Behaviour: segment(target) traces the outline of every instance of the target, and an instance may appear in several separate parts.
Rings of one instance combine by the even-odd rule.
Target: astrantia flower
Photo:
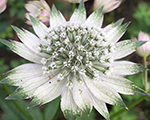
[[[18,36],[23,43],[14,41],[0,40],[4,44],[8,46],[14,52],[33,63],[24,64],[6,73],[6,77],[0,83],[7,83],[19,87],[13,94],[7,97],[7,99],[25,98],[33,98],[29,106],[30,107],[41,104],[44,104],[49,102],[60,96],[61,96],[61,108],[64,114],[67,119],[74,119],[81,116],[82,112],[90,113],[93,107],[103,116],[108,120],[109,120],[109,114],[105,103],[126,107],[118,93],[133,95],[146,95],[146,93],[141,89],[137,87],[130,81],[123,77],[123,75],[130,75],[145,70],[142,66],[140,66],[135,63],[127,61],[115,61],[133,52],[138,47],[144,43],[139,41],[134,42],[127,40],[121,42],[117,42],[124,33],[128,24],[128,23],[121,26],[123,19],[109,25],[104,28],[101,27],[103,21],[102,8],[91,14],[86,20],[86,13],[84,7],[83,1],[79,4],[79,8],[75,10],[69,21],[66,21],[60,12],[59,13],[53,5],[50,21],[50,27],[47,28],[42,22],[38,21],[32,17],[30,17],[36,35],[26,30],[22,30],[16,27],[12,28],[17,32]]]
[[[69,2],[72,3],[80,3],[82,1],[80,0],[64,0]],[[89,0],[83,0],[84,2]]]
[[[137,54],[142,57],[147,57],[150,53],[150,39],[149,35],[141,31],[140,31],[138,35],[138,40],[135,38],[133,38],[135,41],[145,41],[146,43],[138,48],[137,50]]]
[[[93,7],[94,11],[98,9],[102,6],[104,6],[103,11],[103,13],[106,13],[111,11],[115,9],[120,5],[122,0],[94,0],[94,6]]]
[[[0,13],[1,13],[5,10],[7,5],[6,6],[7,0],[0,0]]]
[[[29,16],[30,15],[38,19],[46,24],[49,24],[50,14],[51,11],[48,4],[47,4],[45,0],[39,0],[41,1],[33,0],[35,1],[30,1],[26,4],[25,5],[26,10],[30,13],[26,13],[25,16],[28,20],[27,23],[30,24],[31,24],[31,22]]]

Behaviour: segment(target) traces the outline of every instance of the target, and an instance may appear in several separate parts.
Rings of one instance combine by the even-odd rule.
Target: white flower
[[[137,54],[142,57],[147,57],[150,53],[150,39],[149,35],[141,31],[140,31],[138,35],[138,36],[138,40],[137,39],[137,38],[132,38],[136,41],[140,41],[145,41],[146,43],[138,48],[137,50]]]
[[[103,13],[106,13],[111,11],[117,8],[118,6],[119,8],[119,4],[120,5],[122,0],[94,0],[93,11],[94,9],[94,11],[98,9],[102,6],[104,6],[103,11]]]
[[[93,13],[86,19],[86,13],[83,1],[79,4],[79,8],[75,10],[69,21],[66,21],[62,14],[56,10],[55,6],[52,7],[52,11],[50,19],[50,27],[46,27],[43,23],[35,19],[31,15],[30,18],[36,35],[26,30],[22,30],[13,26],[14,30],[17,32],[18,36],[23,43],[15,41],[8,41],[0,39],[1,42],[9,47],[14,52],[33,63],[24,64],[6,73],[6,77],[0,83],[7,83],[15,86],[19,86],[17,90],[14,93],[7,97],[7,99],[25,98],[33,98],[29,106],[30,107],[40,104],[44,104],[49,102],[60,96],[61,96],[61,108],[64,114],[67,119],[75,119],[82,114],[82,112],[90,113],[93,107],[104,117],[109,120],[109,113],[107,109],[106,104],[116,105],[126,107],[126,106],[123,102],[119,93],[131,95],[148,95],[144,91],[136,86],[130,81],[123,77],[123,75],[132,75],[146,69],[140,66],[135,63],[127,61],[114,61],[126,56],[135,51],[136,48],[144,43],[139,41],[133,42],[130,40],[126,40],[119,42],[118,41],[125,32],[128,25],[128,23],[121,25],[123,19],[109,25],[104,28],[101,27],[103,21],[102,8],[101,8]]]
[[[0,0],[0,13],[1,13],[5,10],[7,5],[6,6],[7,0]]]
[[[29,1],[26,5],[25,3],[25,7],[28,12],[28,13],[25,14],[25,16],[28,20],[27,23],[30,24],[31,24],[31,19],[30,21],[29,15],[30,15],[36,18],[46,24],[49,24],[50,14],[51,11],[48,4],[47,4],[45,0],[41,0],[37,1],[39,0],[35,0],[33,1]]]

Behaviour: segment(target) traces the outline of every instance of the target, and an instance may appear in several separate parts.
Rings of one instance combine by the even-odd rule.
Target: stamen
[[[43,58],[42,57],[41,62],[44,66],[47,62],[47,59],[46,58]]]
[[[105,34],[101,28],[99,27],[94,27],[86,26],[74,23],[71,23],[67,22],[66,25],[57,27],[50,30],[46,40],[48,44],[45,46],[40,44],[38,48],[40,52],[48,52],[46,53],[52,56],[49,58],[42,58],[41,61],[42,65],[43,63],[42,71],[43,69],[43,74],[47,74],[48,73],[52,70],[53,71],[56,69],[60,69],[61,72],[58,75],[59,80],[69,79],[67,85],[71,90],[73,85],[73,80],[70,80],[70,76],[71,74],[74,76],[86,75],[92,78],[96,81],[98,80],[99,72],[107,73],[108,74],[110,70],[107,70],[106,67],[100,66],[96,66],[94,65],[95,63],[102,64],[113,62],[113,58],[112,60],[109,54],[115,50],[115,47],[112,45],[107,45],[106,39],[105,38]]]

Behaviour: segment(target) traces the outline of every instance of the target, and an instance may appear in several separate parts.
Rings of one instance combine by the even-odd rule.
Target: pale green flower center
[[[112,52],[114,48],[110,45],[106,45],[105,34],[101,28],[91,27],[84,26],[79,24],[75,24],[67,23],[67,25],[54,28],[50,29],[48,34],[45,38],[47,42],[47,44],[45,45],[41,45],[39,46],[39,50],[41,53],[45,53],[50,55],[51,57],[47,59],[42,57],[41,62],[43,65],[43,74],[48,73],[52,70],[56,69],[60,69],[63,71],[58,74],[60,80],[62,80],[66,77],[72,73],[75,75],[81,74],[85,74],[91,78],[96,78],[97,75],[96,71],[99,71],[104,72],[109,68],[102,65],[101,67],[96,67],[96,65],[93,65],[98,63],[98,65],[106,62],[110,62],[113,60],[107,55]]]

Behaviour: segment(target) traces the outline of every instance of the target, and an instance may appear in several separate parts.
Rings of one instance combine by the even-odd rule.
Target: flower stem
[[[72,3],[72,13],[73,13],[76,7],[76,4],[74,3]]]
[[[12,100],[12,101],[14,104],[25,117],[30,120],[33,120],[31,116],[26,113],[19,105],[15,100]],[[7,92],[8,94],[12,94],[11,93],[8,87],[6,86],[8,85],[2,84],[4,88]]]
[[[144,81],[145,91],[148,92],[147,85],[147,76],[148,78],[147,70],[146,71],[145,69],[144,76]],[[147,64],[146,57],[144,57],[144,67],[147,69]]]
[[[148,96],[143,96],[139,98],[127,107],[129,108],[130,109],[141,102],[142,101]],[[110,118],[114,118],[114,117],[118,116],[126,111],[128,111],[124,108],[122,109],[110,116]]]

